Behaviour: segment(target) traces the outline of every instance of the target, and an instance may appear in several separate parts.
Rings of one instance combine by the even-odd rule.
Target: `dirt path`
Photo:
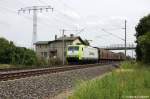
[[[68,96],[72,95],[73,91],[74,90],[69,89],[71,90],[67,90],[52,98],[46,98],[49,99],[67,99]]]

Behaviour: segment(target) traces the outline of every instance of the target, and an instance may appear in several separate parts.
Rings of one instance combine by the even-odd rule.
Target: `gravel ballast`
[[[75,84],[77,80],[84,80],[91,79],[104,73],[112,70],[114,68],[110,65],[106,66],[93,67],[84,69],[73,70],[64,72],[62,72],[56,73],[44,75],[31,77],[24,78],[20,79],[5,81],[1,81],[0,84],[0,99],[43,99],[47,97],[52,97],[58,94],[63,91],[63,90],[72,88]]]

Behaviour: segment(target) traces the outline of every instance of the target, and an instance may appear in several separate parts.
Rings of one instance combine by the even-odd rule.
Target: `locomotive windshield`
[[[70,46],[69,48],[68,46],[68,51],[78,51],[79,50],[79,46]]]

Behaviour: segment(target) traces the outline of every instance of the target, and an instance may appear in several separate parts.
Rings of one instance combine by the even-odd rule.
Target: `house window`
[[[41,56],[43,57],[43,52],[41,52]]]
[[[56,58],[57,56],[57,50],[52,50],[54,51],[50,51],[50,58]]]
[[[47,52],[44,52],[44,57],[47,57]]]
[[[48,56],[47,52],[41,52],[41,56],[43,57],[47,57]]]
[[[39,48],[41,48],[41,45],[39,45]]]

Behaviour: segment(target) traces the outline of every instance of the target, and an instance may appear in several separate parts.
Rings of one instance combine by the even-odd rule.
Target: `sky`
[[[29,14],[27,11],[24,13],[22,12],[18,14],[18,10],[22,8],[36,6],[45,6],[49,5],[54,8],[53,13],[50,9],[47,13],[44,9],[42,13],[38,12],[37,31],[37,40],[40,41],[54,40],[55,35],[62,36],[62,29],[66,29],[65,35],[74,34],[80,36],[84,39],[91,40],[90,42],[92,46],[96,46],[98,47],[102,46],[106,46],[114,44],[124,44],[124,31],[125,20],[127,20],[127,43],[134,43],[135,39],[135,27],[138,23],[140,19],[144,16],[148,15],[150,12],[150,0],[0,0],[0,37],[4,37],[9,40],[13,41],[17,46],[23,46],[31,48],[32,43],[32,27],[33,21],[32,17],[33,17],[32,13]]]

